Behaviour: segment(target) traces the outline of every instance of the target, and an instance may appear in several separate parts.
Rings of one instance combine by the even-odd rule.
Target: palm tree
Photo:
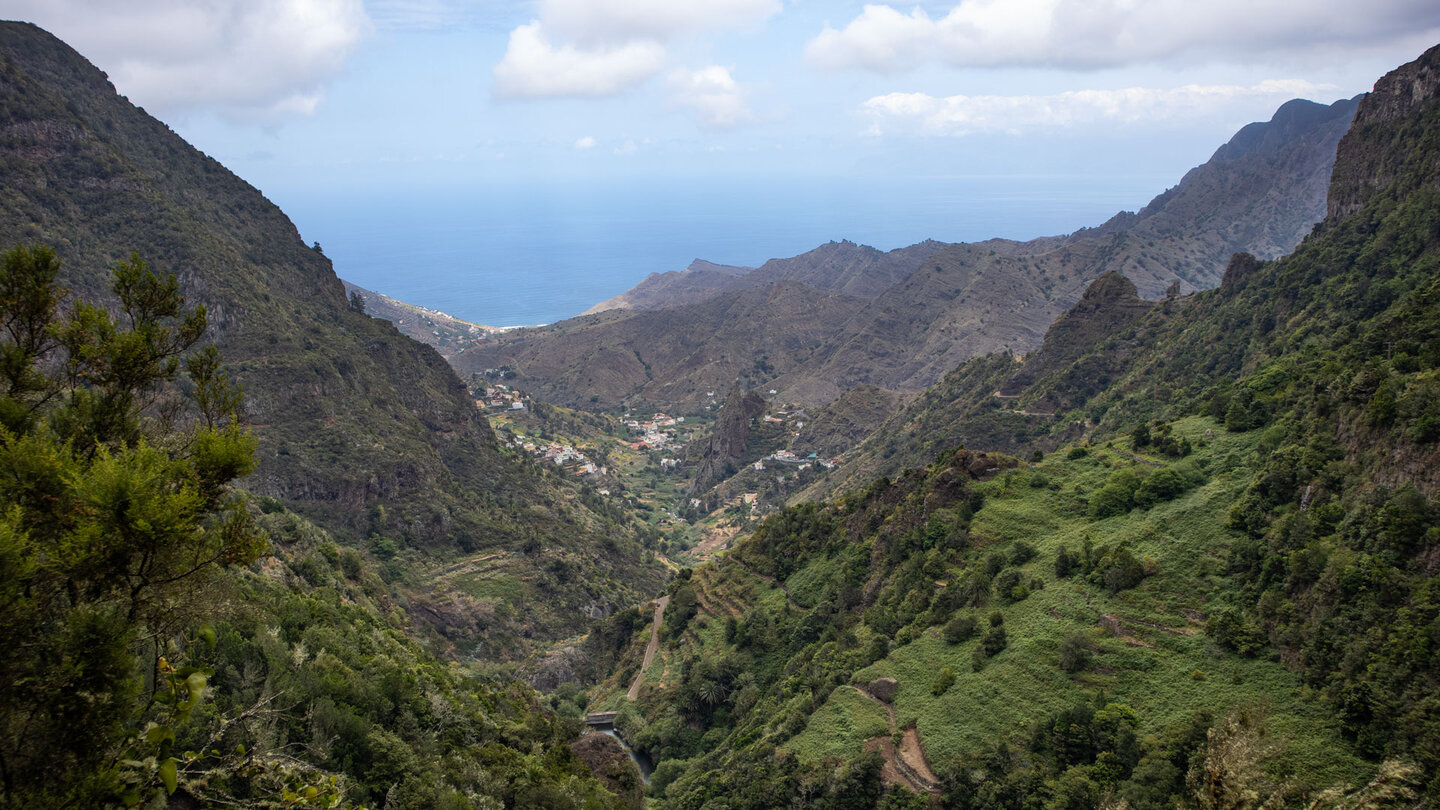
[[[709,680],[705,680],[700,682],[696,688],[696,695],[706,705],[713,706],[718,704],[723,701],[726,695],[727,691],[724,686],[715,681]]]

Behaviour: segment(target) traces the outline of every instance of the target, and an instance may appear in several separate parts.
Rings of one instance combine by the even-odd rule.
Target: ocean
[[[625,181],[552,183],[419,191],[334,192],[312,189],[271,195],[296,224],[306,242],[319,242],[341,277],[364,288],[489,326],[536,325],[568,318],[635,285],[650,273],[684,269],[695,257],[731,265],[758,266],[769,258],[795,256],[829,241],[846,239],[887,251],[928,239],[952,242],[1001,237],[1025,240],[1100,224],[1119,210],[1137,210],[1166,187],[1161,177],[1049,176],[880,180],[777,180],[762,187],[738,182]]]

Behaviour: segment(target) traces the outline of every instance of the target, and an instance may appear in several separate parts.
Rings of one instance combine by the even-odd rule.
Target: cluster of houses
[[[504,385],[497,384],[493,386],[485,386],[482,397],[475,400],[476,406],[483,410],[513,410],[518,411],[525,410],[524,395]]]
[[[663,413],[655,413],[649,420],[630,419],[628,414],[623,423],[633,432],[642,434],[640,439],[629,443],[633,449],[663,449],[674,444],[676,440],[673,429],[685,421],[685,417],[671,417]]]
[[[755,462],[751,466],[753,470],[760,471],[766,470],[766,461],[774,464],[795,466],[801,471],[817,465],[825,469],[832,469],[836,466],[833,460],[820,458],[816,453],[811,453],[804,457],[800,456],[789,450],[780,450]]]
[[[510,443],[514,447],[540,460],[550,461],[561,467],[567,472],[577,475],[605,475],[608,469],[598,466],[571,445],[546,440],[529,438],[522,435],[516,435]]]

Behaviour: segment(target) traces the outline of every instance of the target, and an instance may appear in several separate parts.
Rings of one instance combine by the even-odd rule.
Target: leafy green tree
[[[1003,625],[999,625],[991,628],[985,635],[982,640],[981,647],[987,655],[993,656],[1004,650],[1008,645],[1008,639],[1006,631]]]
[[[1074,633],[1064,638],[1059,647],[1059,665],[1062,670],[1072,674],[1080,671],[1088,667],[1092,657],[1093,645],[1087,637],[1080,633]]]
[[[255,560],[266,546],[230,484],[253,469],[254,442],[237,423],[238,390],[226,379],[213,350],[185,358],[207,328],[204,307],[186,309],[174,277],[159,278],[137,255],[114,265],[114,311],[77,300],[61,315],[66,292],[58,286],[59,259],[46,247],[17,246],[0,256],[0,599],[0,782],[0,804],[19,806],[138,804],[150,794],[175,791],[174,726],[185,721],[206,691],[206,672],[183,664],[188,638],[214,640],[209,630],[193,630],[213,608],[205,584],[219,567]],[[184,382],[194,391],[188,413],[179,392]]]
[[[962,643],[973,637],[977,631],[977,622],[972,616],[956,614],[943,628],[943,635],[946,642],[952,645]]]
[[[1083,558],[1076,554],[1072,554],[1067,547],[1062,544],[1057,551],[1054,563],[1054,571],[1057,578],[1065,579],[1083,566]]]

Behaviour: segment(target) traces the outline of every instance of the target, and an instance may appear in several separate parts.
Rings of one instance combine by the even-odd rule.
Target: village
[[[609,470],[588,457],[571,443],[515,430],[516,426],[507,422],[499,423],[492,419],[492,427],[496,428],[502,442],[540,461],[553,463],[566,473],[578,476],[606,476]],[[479,394],[474,401],[477,408],[488,416],[505,414],[514,415],[528,412],[527,396],[505,384],[493,384],[472,390],[472,394]],[[498,431],[502,424],[506,429],[502,432]]]
[[[791,448],[809,417],[797,406],[779,407],[752,420],[763,456],[747,461],[732,479],[717,486],[710,495],[697,498],[688,492],[686,444],[708,436],[712,420],[702,415],[675,416],[661,411],[605,415],[567,409],[536,400],[505,382],[505,369],[489,369],[475,376],[471,391],[476,407],[485,414],[500,441],[512,450],[594,487],[596,495],[628,499],[664,537],[657,535],[655,548],[677,560],[696,561],[723,550],[738,533],[783,505],[786,495],[837,466],[837,462],[820,454]]]
[[[609,472],[606,467],[598,466],[582,453],[575,449],[572,445],[528,437],[522,434],[515,434],[508,444],[540,460],[552,462],[567,472],[579,476],[595,475],[604,476]]]
[[[631,418],[629,413],[625,414],[623,424],[633,432],[641,434],[641,439],[629,443],[633,450],[660,450],[675,446],[676,438],[676,427],[685,422],[685,416],[671,417],[658,411],[649,419],[643,421]],[[675,467],[676,459],[662,459],[662,467]],[[668,432],[665,428],[672,428]],[[665,462],[671,462],[668,466]]]

